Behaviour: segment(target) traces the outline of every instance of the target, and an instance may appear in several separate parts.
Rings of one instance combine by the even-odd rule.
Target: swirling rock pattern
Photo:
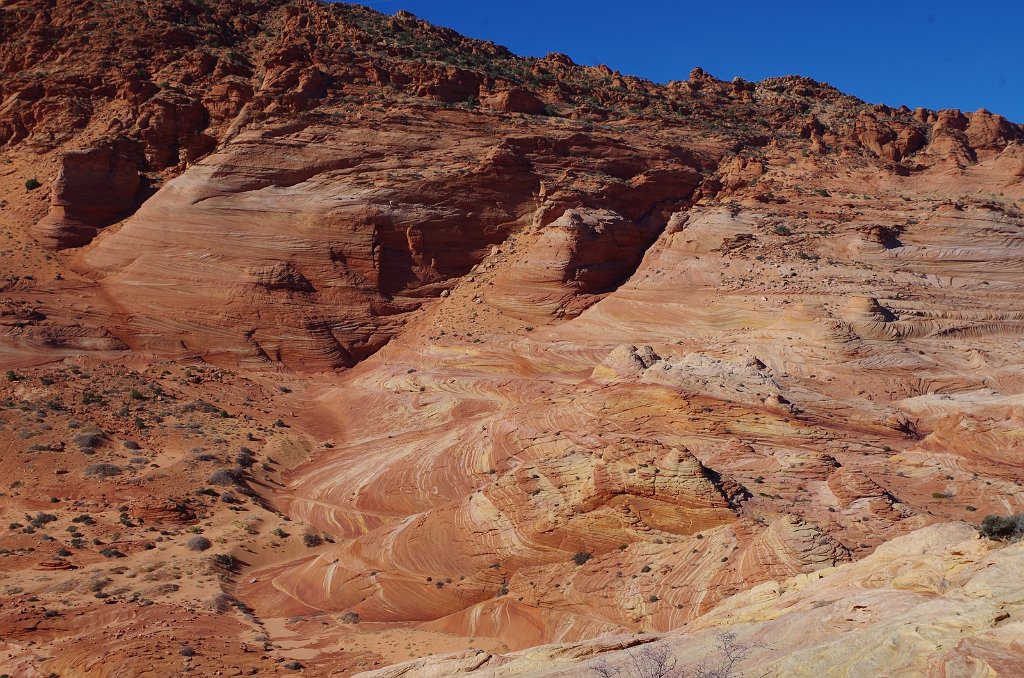
[[[1022,546],[993,549],[964,524],[949,524],[927,528],[893,540],[862,561],[763,584],[732,597],[713,611],[692,621],[681,631],[660,636],[608,637],[585,643],[550,645],[512,654],[479,651],[452,657],[437,657],[358,675],[377,678],[406,675],[445,676],[459,666],[470,676],[569,676],[592,670],[596,666],[627,669],[647,649],[664,644],[681,667],[691,668],[721,661],[722,628],[733,631],[732,648],[748,648],[734,670],[792,676],[836,675],[862,672],[883,675],[1015,675],[1020,661],[1021,592],[1020,573],[1024,560]]]
[[[817,288],[810,283],[755,304],[750,286],[787,288],[802,269],[787,263],[774,275],[746,249],[755,246],[776,257],[774,247],[740,238],[741,247],[720,248],[734,234],[759,230],[763,212],[695,209],[672,223],[646,253],[637,272],[574,319],[552,312],[545,326],[505,345],[474,341],[482,327],[504,327],[508,307],[487,297],[460,316],[457,305],[492,287],[514,295],[506,274],[543,236],[502,248],[407,334],[347,374],[345,386],[324,392],[320,406],[335,417],[342,438],[291,473],[290,512],[350,540],[302,566],[275,571],[274,586],[308,607],[357,613],[366,621],[414,621],[424,631],[497,638],[512,650],[549,642],[565,643],[619,631],[664,632],[690,624],[748,590],[765,595],[778,580],[816,573],[869,555],[887,541],[935,521],[1020,504],[1011,469],[982,461],[986,450],[1014,444],[1006,426],[1018,415],[1016,397],[1005,391],[956,396],[916,395],[952,384],[974,384],[973,368],[957,356],[959,337],[938,329],[957,323],[984,323],[995,314],[1017,323],[994,295],[968,316],[931,297],[928,314],[908,311],[907,298],[896,294],[848,295],[845,287]],[[971,435],[982,411],[1007,424],[987,424],[979,455],[967,454],[953,442],[952,425]],[[893,336],[868,328],[904,324],[917,349],[892,355]],[[720,274],[718,268],[760,266],[766,275]],[[843,238],[829,238],[820,247],[843,247]],[[950,416],[964,402],[974,403],[957,419]],[[877,262],[891,260],[890,250],[879,247]],[[910,243],[916,229],[907,227],[900,236]]]
[[[346,673],[472,644],[482,650],[395,671],[578,672],[600,654],[617,663],[656,634],[673,639],[687,663],[709,653],[721,626],[779,651],[755,655],[787,675],[820,674],[830,658],[856,674],[988,675],[1013,665],[1017,552],[973,540],[961,521],[1021,511],[1024,153],[1022,127],[993,114],[872,106],[805,77],[724,82],[697,68],[685,80],[659,85],[554,55],[530,60],[399,13],[305,0],[139,1],[9,0],[0,11],[0,205],[7,239],[0,289],[0,362],[4,369],[0,453],[17,478],[0,499],[8,526],[44,509],[70,514],[77,501],[138,510],[98,523],[133,567],[104,566],[127,586],[168,549],[201,578],[136,611],[77,595],[82,625],[45,612],[75,574],[53,536],[28,525],[6,531],[2,567],[15,578],[0,615],[13,672],[123,672],[128,654],[161,672],[185,656],[166,652],[174,634],[215,635],[218,615],[233,615],[215,644],[187,665],[199,672],[266,669],[287,655],[311,674]],[[115,450],[109,434],[94,449],[65,447],[86,414],[120,436],[155,443],[146,454]],[[151,523],[186,539],[182,525],[209,531],[220,561],[147,533]],[[90,486],[79,453],[109,456],[111,478]],[[163,614],[167,634],[146,638],[143,627]],[[82,539],[86,569],[106,560]],[[146,383],[126,381],[128,368],[147,372]],[[214,605],[197,615],[191,594]]]

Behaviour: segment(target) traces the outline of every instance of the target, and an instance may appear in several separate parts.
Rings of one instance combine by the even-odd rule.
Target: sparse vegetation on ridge
[[[980,527],[981,534],[993,540],[1015,542],[1024,539],[1024,512],[1008,516],[990,515],[985,516]]]

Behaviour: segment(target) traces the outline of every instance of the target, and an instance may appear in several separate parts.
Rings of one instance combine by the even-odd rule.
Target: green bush
[[[32,517],[30,524],[34,527],[38,528],[43,526],[48,523],[56,521],[58,519],[55,515],[42,512],[38,512],[33,519]]]
[[[988,515],[983,519],[980,529],[981,534],[993,540],[1015,542],[1024,538],[1024,513],[1020,513],[1009,516]]]
[[[34,177],[29,179],[25,183],[25,188],[30,191],[37,189],[43,185],[37,180],[38,179]]]
[[[581,566],[587,562],[592,558],[592,554],[589,552],[581,551],[576,553],[573,557],[573,561],[576,565]]]

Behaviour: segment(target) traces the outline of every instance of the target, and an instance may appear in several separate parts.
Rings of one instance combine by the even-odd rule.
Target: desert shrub
[[[184,657],[191,657],[195,655],[195,651],[192,647],[188,645],[184,645],[179,649],[179,654]]]
[[[988,515],[983,519],[980,529],[981,534],[993,540],[1009,541],[1014,542],[1024,538],[1024,513],[1008,516]]]
[[[141,449],[139,443],[133,440],[124,440],[123,443],[123,448],[131,450],[137,450]]]
[[[120,558],[125,557],[125,554],[113,547],[107,547],[98,552],[103,556],[107,558]]]
[[[603,678],[618,676],[625,678],[741,678],[744,674],[739,667],[757,645],[748,645],[738,642],[735,633],[725,632],[718,636],[719,651],[716,655],[706,657],[702,663],[694,667],[689,671],[679,665],[668,643],[662,640],[626,650],[627,659],[621,667],[609,665],[607,661],[603,660],[591,666],[592,671]]]
[[[250,468],[255,462],[252,450],[246,447],[242,447],[235,459],[235,463],[242,468]]]
[[[587,562],[592,558],[592,554],[590,552],[580,551],[573,556],[573,561],[576,565],[581,566]]]
[[[625,662],[625,670],[609,665],[604,660],[591,668],[595,673],[605,678],[622,675],[626,678],[686,678],[686,673],[680,668],[667,643],[663,641],[647,644],[637,649],[631,649],[626,651],[630,661]]]
[[[341,616],[342,623],[355,624],[359,623],[360,619],[359,614],[353,611],[348,611]]]
[[[283,665],[285,669],[294,670],[301,670],[304,666],[298,661],[291,661]]]
[[[84,471],[84,474],[88,476],[113,477],[121,474],[122,470],[120,467],[110,463],[104,462],[103,462],[87,466]]]
[[[94,404],[103,405],[107,404],[105,400],[101,395],[87,389],[83,391],[81,399],[82,404],[89,405]]]
[[[243,476],[242,470],[238,468],[224,468],[216,470],[212,473],[208,480],[209,483],[215,485],[233,485],[238,483]]]
[[[38,189],[43,185],[39,182],[37,178],[33,177],[25,181],[25,188],[30,191]]]
[[[204,603],[206,607],[220,614],[222,614],[233,608],[240,612],[248,617],[252,617],[254,611],[242,601],[224,592],[219,592],[212,598]]]
[[[238,565],[236,557],[230,554],[216,554],[213,558],[213,562],[217,565],[225,569],[232,570]]]
[[[195,535],[188,539],[185,544],[188,549],[194,551],[204,551],[210,548],[212,545],[211,541],[203,536]]]
[[[40,512],[38,512],[31,520],[31,526],[38,528],[43,526],[46,524],[57,520],[56,515]]]
[[[179,409],[182,414],[194,412],[198,412],[210,414],[221,412],[219,408],[201,399],[199,399],[183,406]]]
[[[80,449],[84,450],[88,449],[91,450],[98,446],[102,441],[102,435],[99,433],[92,432],[79,434],[73,437],[73,442],[78,445]]]
[[[307,534],[303,536],[303,541],[304,545],[308,548],[313,548],[319,546],[323,543],[323,539],[319,535],[313,534]]]
[[[12,370],[8,370],[6,373],[6,377],[7,381],[13,382],[22,380],[24,378]]]
[[[91,582],[89,586],[90,591],[97,592],[102,591],[105,587],[111,583],[111,579],[107,578],[108,577],[96,576]]]

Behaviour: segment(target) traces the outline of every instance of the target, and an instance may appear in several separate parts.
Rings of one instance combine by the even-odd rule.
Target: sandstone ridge
[[[1024,130],[994,113],[873,106],[806,77],[723,81],[700,69],[664,86],[564,57],[525,58],[402,13],[302,0],[10,0],[0,3],[0,421],[0,462],[10,472],[0,493],[0,671],[16,675],[267,675],[579,675],[667,644],[683,668],[713,656],[724,632],[749,648],[742,669],[750,675],[1017,675],[1021,547],[977,537],[984,516],[1021,513],[1024,403]]]

